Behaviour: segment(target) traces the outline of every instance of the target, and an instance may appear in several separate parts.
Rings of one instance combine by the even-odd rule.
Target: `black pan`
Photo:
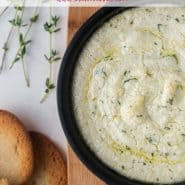
[[[103,8],[98,11],[89,19],[87,21],[79,30],[74,37],[68,47],[65,54],[60,71],[58,81],[57,95],[58,101],[58,109],[63,129],[70,145],[81,161],[97,176],[110,185],[151,185],[151,184],[129,179],[125,176],[121,175],[114,171],[101,161],[91,150],[87,145],[80,132],[77,125],[74,114],[73,110],[72,95],[72,87],[73,75],[76,64],[78,60],[79,55],[81,52],[84,46],[93,33],[107,21],[114,16],[118,14],[123,11],[126,11],[131,8],[110,7],[108,8]],[[184,185],[185,183],[179,183],[175,185]]]

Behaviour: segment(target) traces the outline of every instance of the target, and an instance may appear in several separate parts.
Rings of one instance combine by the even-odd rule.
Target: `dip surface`
[[[98,30],[93,35],[84,48],[81,54],[75,71],[73,83],[73,93],[74,109],[79,127],[87,143],[97,156],[105,163],[119,173],[130,178],[140,180],[145,182],[168,183],[172,183],[185,180],[185,70],[185,8],[136,8],[126,11],[114,17],[107,22]]]

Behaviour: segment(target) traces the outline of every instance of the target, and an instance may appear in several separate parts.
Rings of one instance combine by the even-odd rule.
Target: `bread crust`
[[[8,180],[6,179],[0,179],[0,185],[9,185]]]
[[[30,134],[32,141],[35,159],[35,166],[34,173],[29,184],[40,185],[67,185],[67,173],[66,164],[62,156],[62,155],[56,146],[45,136],[39,133],[34,132],[30,132]]]
[[[28,181],[32,174],[33,168],[33,158],[32,143],[28,133],[27,132],[22,123],[16,116],[9,112],[4,110],[0,110],[0,178],[7,179],[10,184],[17,185],[23,184]]]

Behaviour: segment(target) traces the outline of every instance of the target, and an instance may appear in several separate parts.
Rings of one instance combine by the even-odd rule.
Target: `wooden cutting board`
[[[68,168],[68,185],[105,185],[105,183],[104,183],[90,172],[79,160],[70,147],[69,145],[68,148],[67,160]],[[77,7],[73,7],[69,9],[69,16],[68,35],[68,43],[69,43],[74,34],[83,23],[96,11],[97,11],[98,8],[87,8]]]

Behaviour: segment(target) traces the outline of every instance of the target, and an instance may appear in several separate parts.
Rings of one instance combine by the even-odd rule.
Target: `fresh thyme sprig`
[[[58,24],[60,20],[60,17],[52,15],[52,9],[50,6],[50,21],[45,23],[44,26],[45,31],[49,33],[49,48],[50,52],[49,56],[45,55],[44,56],[46,60],[49,64],[49,74],[47,78],[46,79],[45,84],[46,88],[43,97],[42,97],[40,102],[43,103],[47,98],[50,93],[55,87],[55,85],[53,81],[52,80],[52,76],[53,76],[52,72],[53,68],[53,63],[57,61],[61,60],[61,58],[58,53],[57,51],[52,49],[52,41],[53,33],[59,32],[60,30],[60,28],[58,28]]]
[[[26,54],[27,50],[27,45],[31,43],[31,40],[27,40],[28,35],[31,30],[32,27],[34,23],[36,23],[39,17],[38,10],[39,12],[39,8],[37,6],[34,11],[34,13],[32,17],[30,18],[30,22],[27,30],[25,34],[19,33],[19,46],[13,61],[12,62],[11,66],[10,67],[11,70],[16,62],[21,61],[22,65],[22,67],[26,84],[29,88],[30,84],[30,82],[27,74],[25,69],[24,58]]]
[[[0,73],[2,72],[4,65],[6,56],[9,49],[9,43],[10,39],[15,27],[19,27],[18,28],[19,31],[21,26],[25,26],[26,25],[21,22],[23,22],[22,20],[24,12],[24,5],[25,1],[24,0],[23,5],[22,7],[15,7],[15,14],[12,20],[9,20],[9,21],[11,25],[11,27],[6,40],[4,44],[2,49],[4,50],[3,53],[2,59],[0,67]],[[19,12],[21,12],[21,15],[19,15]]]
[[[20,28],[21,27],[28,26],[25,24],[23,24],[23,19],[24,11],[25,7],[16,7],[14,8],[18,11],[21,11],[21,15],[18,15],[13,19],[9,21],[13,26],[18,27],[19,30]]]

